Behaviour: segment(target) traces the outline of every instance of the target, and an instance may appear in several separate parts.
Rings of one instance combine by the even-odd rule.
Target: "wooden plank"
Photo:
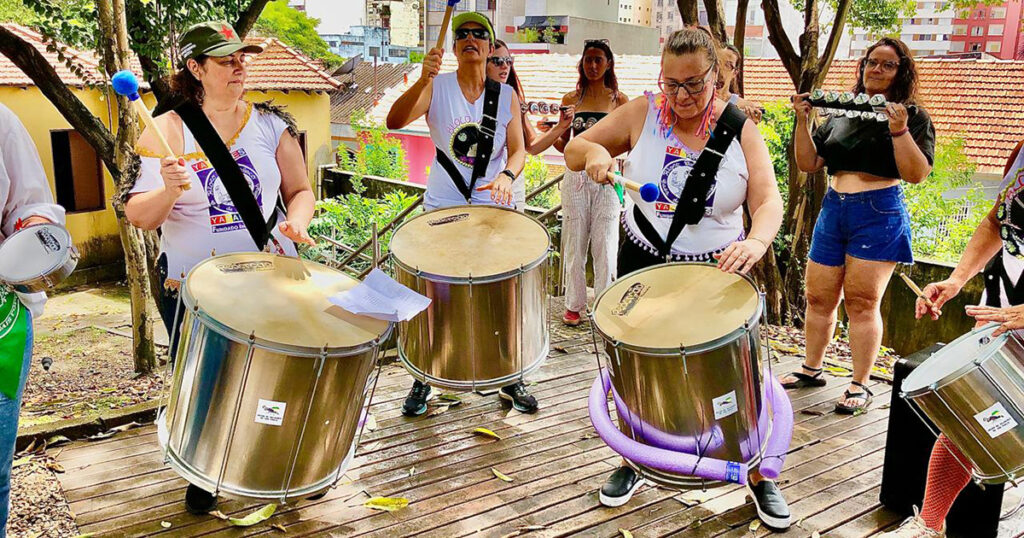
[[[896,525],[904,518],[882,506],[879,506],[829,531],[827,535],[831,538],[856,538],[867,537]]]

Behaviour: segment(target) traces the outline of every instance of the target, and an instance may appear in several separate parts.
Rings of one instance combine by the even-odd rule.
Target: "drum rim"
[[[393,250],[389,251],[388,256],[399,268],[408,273],[434,282],[452,284],[485,284],[507,280],[533,270],[540,266],[549,258],[552,247],[550,233],[545,225],[532,216],[514,209],[495,205],[475,204],[462,204],[435,209],[424,212],[410,219],[407,219],[397,226],[392,234],[392,240],[399,231],[408,224],[424,216],[438,211],[465,208],[475,208],[486,207],[511,212],[529,219],[543,230],[547,241],[547,247],[544,253],[535,260],[518,268],[503,272],[490,275],[463,277],[456,277],[448,275],[441,275],[427,272],[403,262]]]
[[[1010,337],[1008,332],[992,339],[986,346],[987,353],[961,366],[949,374],[925,386],[908,391],[903,388],[910,376],[903,380],[900,387],[900,394],[907,399],[913,399],[945,387],[957,381],[975,370],[980,368],[994,356],[997,349],[1001,348],[1003,343]],[[985,331],[991,331],[1000,324],[993,322],[964,334],[945,346],[950,348],[960,342]],[[929,359],[943,351],[940,350],[930,355]],[[926,359],[921,366],[928,360]]]
[[[594,306],[589,309],[587,314],[595,331],[599,333],[604,340],[618,348],[650,355],[665,355],[678,356],[681,350],[687,354],[693,354],[704,353],[718,349],[731,343],[744,334],[750,332],[749,328],[759,324],[765,308],[764,295],[749,275],[734,273],[748,282],[758,296],[757,305],[754,313],[743,325],[718,338],[697,345],[666,348],[659,348],[635,345],[626,343],[606,333],[595,320],[595,309],[605,295],[614,287],[614,283],[603,291],[594,301]],[[615,280],[619,280],[641,273],[669,266],[699,266],[717,268],[715,264],[701,262],[681,261],[654,265],[620,276]]]
[[[206,312],[190,292],[187,284],[194,271],[201,265],[212,260],[240,254],[266,254],[253,252],[237,252],[213,256],[202,261],[194,266],[182,282],[180,299],[184,308],[183,314],[190,313],[209,329],[237,343],[247,344],[251,342],[253,346],[280,354],[299,357],[343,357],[357,355],[374,349],[390,337],[396,323],[388,321],[384,331],[374,339],[352,346],[327,347],[301,346],[272,341],[255,334],[246,334],[219,321]]]
[[[2,251],[3,246],[20,234],[37,227],[45,227],[58,230],[67,241],[68,247],[61,257],[59,261],[50,266],[40,274],[26,279],[18,280],[8,279],[0,274],[0,281],[8,284],[12,286],[20,286],[31,285],[44,279],[48,275],[63,267],[74,260],[77,265],[77,250],[74,244],[70,233],[65,227],[55,223],[42,223],[26,227],[5,238],[0,244],[0,251]]]

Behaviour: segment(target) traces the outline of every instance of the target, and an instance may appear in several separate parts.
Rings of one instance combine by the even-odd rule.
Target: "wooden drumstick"
[[[918,298],[922,299],[928,308],[933,311],[937,311],[933,303],[924,295],[922,290],[904,273],[900,272],[899,275],[907,285],[914,293]]]
[[[446,36],[450,23],[455,5],[459,3],[460,0],[447,0],[447,4],[444,17],[440,29],[435,48],[441,49],[444,45]]]
[[[653,183],[648,183],[642,184],[625,177],[620,174],[616,173],[613,179],[625,188],[638,193],[645,202],[653,202],[658,198],[660,191],[657,185]]]
[[[128,98],[146,127],[150,129],[157,137],[166,157],[174,157],[175,153],[170,146],[161,130],[157,127],[151,113],[138,94],[139,84],[134,74],[128,70],[123,70],[114,74],[112,78],[112,85],[116,93]],[[191,184],[183,184],[182,190],[191,190]]]

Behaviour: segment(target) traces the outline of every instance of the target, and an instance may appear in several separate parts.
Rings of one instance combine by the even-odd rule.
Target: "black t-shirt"
[[[880,122],[858,118],[852,119],[844,117],[830,117],[812,136],[818,155],[824,159],[828,174],[833,175],[839,172],[862,172],[886,178],[901,178],[896,164],[893,144],[888,121]],[[918,107],[910,116],[908,123],[909,132],[929,163],[933,164],[934,157],[935,131],[930,117],[923,108]]]

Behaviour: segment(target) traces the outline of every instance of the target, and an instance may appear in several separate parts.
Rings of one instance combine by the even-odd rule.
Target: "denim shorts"
[[[812,261],[822,265],[838,267],[845,265],[846,256],[872,261],[882,261],[912,264],[911,233],[908,214],[901,185],[888,188],[854,193],[838,193],[830,188],[826,194],[814,228],[809,256]]]

